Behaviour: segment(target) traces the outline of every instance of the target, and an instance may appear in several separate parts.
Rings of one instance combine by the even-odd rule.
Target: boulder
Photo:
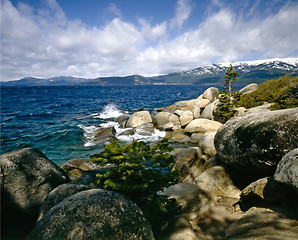
[[[206,107],[202,112],[200,116],[200,118],[205,118],[210,120],[214,120],[214,115],[215,105],[217,104],[218,100],[214,101],[206,106]]]
[[[140,112],[136,112],[131,115],[126,124],[127,129],[128,128],[130,127],[134,128],[151,123],[152,123],[152,119],[150,113],[147,111],[138,111]]]
[[[192,148],[187,148],[183,149],[177,153],[174,157],[175,157],[175,163],[173,167],[173,170],[179,169],[179,181],[182,182],[193,183],[194,179],[202,173],[205,169],[204,163],[200,159],[201,153],[199,148],[191,147]]]
[[[93,163],[90,159],[72,159],[74,160],[70,160],[63,164],[61,167],[68,175],[72,182],[73,181],[77,181],[82,178],[82,177],[86,171],[90,171],[97,170],[97,165]]]
[[[192,133],[191,136],[192,141],[196,143],[198,143],[200,139],[201,139],[204,134],[202,133]]]
[[[169,123],[169,119],[170,113],[168,112],[160,112],[156,114],[153,118],[153,122],[156,127],[160,129],[164,129],[163,126]]]
[[[283,157],[279,163],[278,162],[277,168],[274,174],[274,180],[287,185],[291,187],[298,192],[298,148],[295,149],[289,152]]]
[[[182,127],[186,126],[186,125],[194,119],[194,115],[192,111],[186,110],[188,111],[177,110],[173,113],[179,116],[180,122]]]
[[[220,128],[217,133],[214,140],[216,151],[222,163],[231,168],[254,172],[258,172],[265,176],[274,172],[278,163],[287,152],[297,147],[298,137],[298,108],[259,113],[255,115],[249,115],[229,121]]]
[[[114,127],[110,127],[106,128],[103,128],[96,131],[96,134],[93,139],[94,139],[95,142],[96,140],[96,139],[100,138],[104,136],[116,136],[116,131]]]
[[[269,209],[263,208],[257,208],[253,207],[245,213],[242,217],[235,221],[226,229],[225,234],[225,239],[232,239],[230,240],[239,239],[263,239],[288,240],[297,239],[298,233],[298,221],[288,218],[279,213],[277,213]]]
[[[211,102],[216,101],[214,100],[218,99],[219,95],[219,89],[215,87],[211,87],[206,90],[204,92],[202,97],[205,99],[207,99]]]
[[[39,207],[50,192],[59,185],[70,181],[68,177],[64,171],[46,157],[42,152],[37,149],[29,148],[26,148],[5,154],[0,157],[0,161],[1,175],[0,179],[1,193],[1,232],[3,239],[7,238],[16,239],[25,237],[34,226],[38,216]]]
[[[196,133],[194,132],[201,133],[212,132],[217,131],[222,124],[220,122],[214,121],[207,119],[194,119],[185,127],[185,131],[189,133]]]
[[[68,184],[62,184],[60,185],[49,193],[49,194],[42,204],[40,208],[38,220],[39,220],[52,208],[68,197],[76,193],[90,189],[90,187],[86,185],[70,183],[66,183]]]
[[[211,195],[200,188],[197,185],[188,183],[179,183],[174,185],[173,185],[163,191],[163,194],[167,196],[169,198],[174,198],[176,199],[178,204],[181,206],[184,213],[194,213],[200,210],[200,209],[208,204],[213,204],[215,200]],[[197,218],[196,213],[195,216],[188,215],[187,218],[188,220],[192,220],[192,218]]]
[[[128,129],[124,131],[119,134],[118,137],[121,136],[127,136],[132,135],[136,133],[136,130],[134,129]]]
[[[213,196],[220,197],[227,197],[232,198],[239,199],[240,194],[240,190],[236,187],[234,185],[228,174],[226,172],[223,167],[218,166],[214,166],[205,170],[203,173],[194,180],[194,184],[195,184],[202,189],[209,193]]]
[[[191,111],[193,114],[193,118],[196,119],[200,117],[200,115],[201,109],[198,107],[194,107],[196,108],[191,109]]]
[[[42,239],[84,239],[88,240],[103,239],[111,240],[118,239],[137,239],[154,239],[150,225],[137,205],[122,195],[117,193],[99,189],[91,189],[74,194],[65,199],[45,214],[38,222],[27,238],[29,240]]]
[[[203,98],[203,94],[199,96],[195,101],[195,106],[203,109],[204,108],[209,104],[210,104],[210,100],[208,99]]]
[[[258,89],[258,84],[254,83],[252,83],[242,88],[239,92],[241,94],[247,94]]]
[[[216,150],[214,144],[214,138],[216,134],[216,132],[207,132],[200,138],[199,142],[199,146],[204,154],[210,156],[208,157],[212,157],[216,155]]]

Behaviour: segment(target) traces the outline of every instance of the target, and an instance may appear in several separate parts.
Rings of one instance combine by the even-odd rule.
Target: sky
[[[271,58],[298,57],[298,0],[83,0],[1,0],[1,81],[15,80],[29,76],[43,78],[58,76],[69,76],[91,78],[110,76],[124,76],[136,74],[147,76],[153,76],[188,70],[214,63],[267,59]]]

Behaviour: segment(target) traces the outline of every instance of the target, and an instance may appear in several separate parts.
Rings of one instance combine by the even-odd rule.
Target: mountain
[[[139,75],[135,75],[122,77],[102,77],[91,79],[68,77],[63,76],[44,79],[29,77],[14,81],[6,82],[1,82],[1,86],[58,86],[81,85],[141,85],[150,84],[154,85],[187,84],[208,84],[223,83],[226,69],[231,63],[219,63],[217,64],[211,64],[191,70],[152,77],[144,77]],[[238,79],[237,83],[259,83],[285,75],[298,76],[298,58],[276,58],[276,59],[236,62],[232,63],[235,71],[238,71]]]

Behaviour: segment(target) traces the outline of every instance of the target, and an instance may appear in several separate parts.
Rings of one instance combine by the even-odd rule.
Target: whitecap
[[[145,130],[137,129],[135,134],[126,136],[127,135],[118,135],[117,138],[121,141],[126,142],[130,142],[134,140],[149,142],[153,142],[161,139],[165,137],[166,136],[166,132],[165,131],[161,131],[156,129],[153,130],[155,131],[151,134],[145,135],[141,133]],[[119,134],[118,131],[117,134]]]
[[[96,118],[107,119],[112,118],[116,118],[122,115],[123,115],[123,111],[119,110],[115,104],[110,104],[106,105],[103,109],[101,113],[97,114],[93,114],[93,117]]]
[[[84,137],[88,139],[90,139],[94,137],[96,133],[96,132],[99,128],[95,126],[91,125],[91,126],[78,125],[78,127],[82,129],[84,133]]]

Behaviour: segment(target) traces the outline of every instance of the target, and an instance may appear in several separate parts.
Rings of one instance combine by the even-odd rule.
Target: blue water
[[[168,106],[178,101],[196,98],[207,89],[211,85],[171,86],[153,86],[107,86],[53,87],[1,87],[1,154],[27,147],[33,147],[38,148],[50,159],[58,164],[62,163],[69,160],[79,158],[89,158],[90,155],[101,151],[105,147],[102,145],[94,145],[88,144],[88,134],[92,134],[93,131],[99,127],[112,122],[116,116],[120,115],[122,111],[130,114],[141,108],[153,112],[158,108]]]

